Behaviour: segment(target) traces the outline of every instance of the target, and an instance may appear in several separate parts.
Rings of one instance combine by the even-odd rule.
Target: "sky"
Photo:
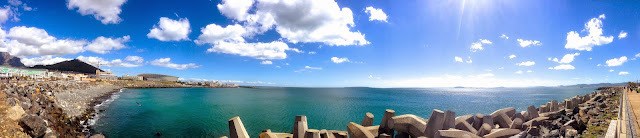
[[[142,73],[154,73],[178,76],[184,81],[216,80],[243,85],[310,87],[452,87],[456,86],[475,87],[516,87],[628,82],[640,79],[639,62],[635,60],[640,57],[640,2],[632,1],[478,0],[417,0],[401,1],[365,0],[199,0],[181,1],[159,0],[51,0],[43,1],[9,0],[1,2],[0,15],[0,51],[22,58],[22,62],[27,66],[52,64],[73,59],[79,59],[112,72],[117,75],[136,75]]]

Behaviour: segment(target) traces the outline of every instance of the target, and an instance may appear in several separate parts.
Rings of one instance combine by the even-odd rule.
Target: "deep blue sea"
[[[360,123],[367,111],[374,114],[374,124],[379,124],[386,109],[392,109],[396,111],[396,115],[407,114],[414,114],[425,118],[429,117],[433,109],[455,111],[457,116],[476,113],[489,114],[498,109],[509,107],[515,107],[518,112],[524,110],[531,105],[538,106],[552,100],[560,101],[578,95],[586,94],[595,91],[596,87],[541,87],[519,88],[277,88],[267,87],[254,89],[250,88],[172,88],[150,89],[125,89],[97,108],[105,111],[100,112],[94,126],[96,132],[101,133],[109,137],[153,137],[155,133],[160,132],[163,137],[213,137],[228,136],[228,119],[236,116],[240,117],[251,137],[257,137],[262,130],[269,129],[275,132],[291,132],[295,115],[306,115],[308,119],[308,126],[312,129],[346,130],[346,125],[350,122]]]

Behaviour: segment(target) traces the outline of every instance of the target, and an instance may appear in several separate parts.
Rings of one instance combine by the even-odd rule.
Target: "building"
[[[96,70],[96,78],[102,80],[116,80],[119,78],[111,72],[103,72],[99,70]]]
[[[144,77],[143,78],[143,80],[148,81],[170,81],[174,82],[178,81],[178,77],[166,75],[158,74],[139,74],[138,76]]]
[[[121,77],[123,80],[127,80],[142,81],[143,79],[143,77],[141,76],[135,76],[125,75]]]
[[[10,67],[4,66],[0,66],[0,77],[7,77],[5,78],[12,77],[27,77],[31,79],[43,79],[48,77],[48,74],[46,69],[27,69]]]

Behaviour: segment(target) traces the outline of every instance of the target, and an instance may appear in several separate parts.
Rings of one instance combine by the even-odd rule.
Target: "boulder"
[[[440,129],[445,130],[446,130],[450,128],[455,128],[455,122],[456,124],[455,116],[455,112],[448,110],[445,112],[444,119],[444,123],[442,128]]]
[[[411,114],[406,114],[408,115],[403,115],[392,117],[391,121],[390,119],[389,121],[389,125],[393,130],[397,131],[399,136],[404,136],[405,134],[399,134],[402,133],[406,133],[406,136],[407,135],[416,136],[414,137],[420,136],[424,136],[427,124],[426,120]]]
[[[366,127],[367,126],[373,126],[373,122],[374,116],[372,113],[368,112],[367,112],[361,123],[361,125]]]
[[[446,130],[439,130],[436,135],[435,138],[480,138],[480,137],[473,133],[467,131],[455,129],[448,129]]]
[[[384,113],[383,118],[378,131],[379,131],[380,134],[385,133],[391,136],[395,135],[394,134],[394,132],[391,128],[389,124],[389,120],[391,120],[395,115],[395,111],[390,109],[386,109],[388,110],[385,110],[385,115]]]
[[[21,118],[25,115],[25,110],[24,112],[23,108],[18,105],[16,105],[11,107],[6,110],[6,114],[8,118],[15,121],[15,120],[19,120]]]
[[[477,132],[477,130],[470,124],[473,122],[473,118],[474,119],[472,114],[468,114],[470,115],[461,116],[456,118],[455,121],[455,129],[461,130],[468,131],[474,134],[478,133]]]
[[[521,131],[518,129],[511,129],[504,128],[500,129],[494,129],[490,131],[492,132],[488,134],[483,136],[483,137],[488,138],[495,138],[510,137],[519,134]]]
[[[90,138],[105,138],[105,136],[101,134],[96,134],[89,137]]]
[[[515,113],[515,108],[511,107],[507,108],[506,108],[495,111],[490,115],[494,122],[492,123],[497,123],[500,127],[501,128],[509,128],[510,124],[512,124],[511,116],[508,114],[514,115]]]
[[[425,134],[425,135],[422,136],[430,137],[434,137],[437,131],[442,129],[445,120],[444,116],[444,112],[436,109],[434,109],[427,123]]]
[[[303,138],[307,129],[308,129],[307,121],[307,117],[303,115],[297,115],[294,121],[293,136],[293,138]]]
[[[548,117],[539,117],[532,119],[524,123],[523,122],[523,127],[526,128],[528,128],[534,126],[538,126],[541,121],[549,119]]]
[[[34,115],[26,115],[28,116],[24,116],[23,118],[19,120],[19,124],[23,129],[23,131],[30,135],[32,137],[40,137],[44,136],[45,133],[47,128],[45,121],[45,120],[38,116]]]
[[[307,131],[305,133],[304,138],[320,138],[320,135],[319,130],[315,129],[307,129]]]
[[[230,138],[250,138],[239,116],[235,116],[237,117],[234,117],[228,121],[229,124]]]

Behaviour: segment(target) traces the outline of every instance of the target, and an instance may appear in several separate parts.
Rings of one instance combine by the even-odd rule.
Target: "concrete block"
[[[331,133],[325,129],[321,129],[319,133],[320,133],[320,137],[323,138],[335,138],[335,136]]]
[[[239,116],[237,116],[232,118],[228,121],[230,134],[230,138],[250,138]]]
[[[294,122],[293,134],[293,138],[304,138],[305,133],[308,128],[307,119],[307,117],[303,115],[297,115]]]
[[[438,135],[433,138],[481,138],[474,133],[472,133],[467,131],[455,129],[449,129],[447,130],[439,130],[437,134]]]
[[[481,127],[483,123],[483,118],[486,117],[482,114],[476,114],[475,117],[473,124],[473,127],[477,130]]]
[[[508,128],[512,122],[512,121],[509,115],[507,114],[512,114],[513,116],[515,112],[515,108],[511,107],[507,108],[506,108],[495,111],[490,115],[494,122],[500,126],[500,128]]]
[[[408,135],[416,136],[421,136],[425,135],[426,125],[427,127],[427,121],[422,118],[416,116],[411,114],[406,114],[408,115],[403,115],[392,117],[392,118],[389,122],[389,126],[394,130],[398,132],[398,135],[403,136],[405,135],[400,132],[405,133]]]
[[[391,120],[391,118],[395,116],[395,111],[390,109],[386,109],[388,110],[385,110],[385,115],[384,113],[383,118],[379,128],[379,132],[380,134],[385,133],[391,136],[395,135],[393,130],[390,126],[389,124],[389,120]]]
[[[476,134],[478,136],[485,136],[483,135],[489,134],[492,129],[492,127],[491,126],[487,124],[483,124],[478,130]]]
[[[510,125],[510,127],[508,128],[513,129],[520,129],[522,128],[522,124],[525,122],[520,118],[515,118]]]
[[[353,122],[350,122],[347,127],[347,131],[350,138],[374,138],[377,136],[373,134],[372,134],[370,130],[366,128],[365,127]],[[378,128],[376,126],[375,130],[376,132]],[[307,138],[306,136],[305,138]],[[377,135],[377,132],[376,133]]]
[[[388,134],[384,133],[383,133],[381,134],[380,134],[378,138],[392,138],[392,136]]]
[[[455,112],[448,110],[445,112],[444,119],[444,123],[442,128],[440,129],[445,130],[446,130],[450,128],[455,128],[455,122],[456,124],[455,116],[456,118],[455,113]]]
[[[361,123],[361,125],[366,127],[367,126],[373,126],[373,122],[374,116],[372,113],[368,112],[367,112]]]
[[[315,129],[307,129],[307,131],[305,133],[304,138],[320,138],[320,135],[319,130]]]
[[[555,111],[554,112],[559,110],[559,108],[558,101],[556,100],[552,100],[551,105],[551,111]]]
[[[538,111],[537,111],[535,106],[532,105],[528,107],[527,110],[528,116],[525,118],[530,119],[531,119],[539,117]]]
[[[455,129],[461,130],[468,131],[474,134],[477,132],[476,130],[471,124],[471,122],[472,124],[474,119],[472,114],[468,114],[470,115],[461,116],[456,118],[455,121]]]
[[[404,132],[398,132],[398,134],[394,137],[397,138],[410,138],[410,135],[408,133]]]
[[[427,123],[426,131],[424,136],[430,137],[434,137],[437,131],[442,129],[445,120],[444,116],[444,112],[436,109],[434,109]]]
[[[483,137],[488,138],[495,138],[510,137],[515,135],[521,132],[519,129],[508,129],[504,128],[506,129],[494,129],[490,131],[492,132],[488,134],[483,136]]]

